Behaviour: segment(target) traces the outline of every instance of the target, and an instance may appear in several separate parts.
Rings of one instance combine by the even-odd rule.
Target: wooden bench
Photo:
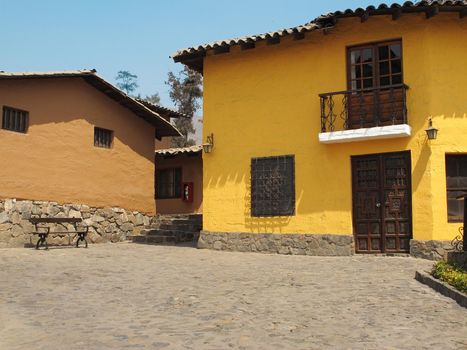
[[[39,249],[39,247],[43,246],[48,249],[47,237],[50,235],[55,235],[61,237],[68,235],[69,239],[69,243],[71,244],[70,235],[76,235],[73,237],[78,237],[76,243],[76,247],[79,247],[80,242],[84,242],[85,248],[89,247],[86,238],[88,231],[88,226],[82,226],[82,230],[78,230],[77,224],[83,221],[81,218],[31,218],[30,221],[34,225],[35,229],[32,233],[34,235],[39,235],[39,238],[36,245],[36,249]],[[72,231],[56,231],[50,232],[50,226],[44,226],[44,224],[51,224],[53,223],[58,224],[65,223],[74,224],[76,230]]]

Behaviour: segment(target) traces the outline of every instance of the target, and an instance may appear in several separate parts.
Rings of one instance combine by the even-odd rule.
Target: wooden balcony
[[[407,121],[406,94],[408,87],[403,84],[365,89],[333,92],[320,94],[321,110],[321,131],[319,137],[320,142],[326,143],[347,142],[381,138],[402,137],[410,136],[411,131]]]

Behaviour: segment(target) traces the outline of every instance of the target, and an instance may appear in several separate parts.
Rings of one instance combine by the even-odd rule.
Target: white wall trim
[[[357,129],[329,132],[319,133],[319,143],[339,143],[381,139],[407,137],[411,135],[411,127],[407,124],[400,124],[396,125]]]

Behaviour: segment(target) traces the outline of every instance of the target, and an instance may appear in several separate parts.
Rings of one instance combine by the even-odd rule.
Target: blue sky
[[[139,87],[137,92],[143,95],[159,92],[163,105],[172,106],[165,83],[168,71],[178,71],[182,65],[173,63],[169,56],[178,49],[218,40],[250,34],[256,34],[305,23],[323,13],[350,8],[365,7],[379,2],[360,0],[330,0],[322,1],[300,0],[289,1],[269,0],[151,0],[0,0],[0,12],[2,16],[0,23],[0,70],[11,71],[41,71],[90,68],[95,68],[101,76],[113,83],[118,70],[128,70],[138,76]]]

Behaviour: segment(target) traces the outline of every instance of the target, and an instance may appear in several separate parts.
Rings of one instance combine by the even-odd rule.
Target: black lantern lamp
[[[214,145],[214,137],[212,132],[211,134],[207,136],[206,141],[206,143],[202,144],[203,149],[205,153],[211,153]]]
[[[429,122],[429,127],[425,130],[428,138],[429,140],[433,140],[437,138],[438,129],[434,128],[432,124],[432,120],[430,117]]]

